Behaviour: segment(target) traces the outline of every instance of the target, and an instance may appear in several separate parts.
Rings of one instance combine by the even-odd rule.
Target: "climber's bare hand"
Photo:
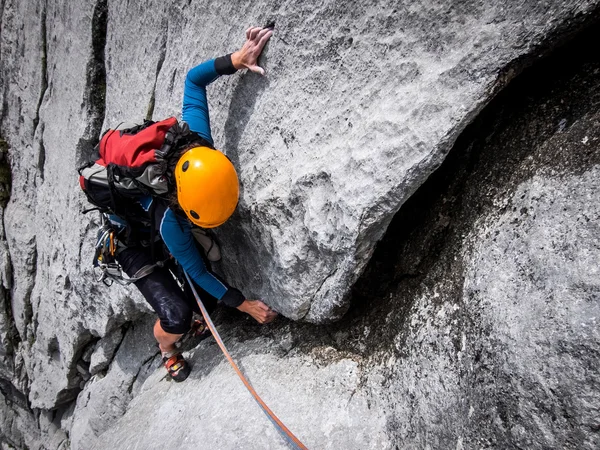
[[[265,74],[264,69],[257,65],[258,58],[267,42],[273,33],[273,28],[251,27],[246,30],[246,41],[240,50],[234,52],[231,56],[234,67],[239,70],[245,68],[253,72],[263,75]]]
[[[250,315],[261,324],[271,323],[277,316],[278,314],[260,300],[245,300],[237,309]]]

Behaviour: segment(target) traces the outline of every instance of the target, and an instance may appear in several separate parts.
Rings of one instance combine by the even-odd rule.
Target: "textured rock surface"
[[[81,139],[97,135],[98,129],[89,129],[99,111],[90,99],[90,54],[92,19],[99,6],[92,4],[66,5],[6,2],[3,11],[3,60],[9,61],[3,68],[3,79],[7,80],[4,96],[3,130],[11,147],[11,162],[13,166],[12,196],[5,213],[5,231],[12,262],[14,285],[11,290],[14,320],[21,339],[30,383],[29,398],[33,407],[52,408],[74,399],[79,391],[80,378],[75,368],[84,348],[109,330],[139,316],[140,310],[134,303],[144,304],[136,295],[133,299],[121,290],[99,287],[90,276],[90,259],[93,233],[90,218],[81,216],[85,203],[78,191],[77,181],[66,168],[77,167],[77,149]],[[12,15],[14,20],[28,20],[23,31],[18,22],[11,27],[6,17]],[[11,57],[10,51],[27,53],[28,58]],[[30,359],[33,354],[46,357]],[[65,20],[49,20],[55,17]]]
[[[568,59],[535,71],[472,126],[439,173],[422,187],[397,217],[358,288],[357,299],[364,295],[371,303],[353,311],[348,319],[327,328],[285,323],[268,330],[246,327],[239,321],[225,320],[225,338],[265,399],[310,448],[422,448],[428,446],[436,448],[597,448],[600,439],[597,420],[600,403],[597,386],[600,343],[596,322],[600,303],[598,226],[600,182],[600,117],[598,113],[600,73],[599,61],[579,65]],[[281,442],[220,357],[212,341],[206,341],[189,356],[196,366],[187,389],[149,377],[125,416],[95,442],[95,448],[152,448],[175,434],[185,448],[193,448],[201,441],[218,448],[276,448]],[[554,72],[559,82],[538,88],[540,74]],[[179,412],[177,424],[164,425],[165,417]],[[560,73],[559,65],[572,69],[578,75]],[[196,414],[188,414],[198,403],[206,406]],[[134,432],[151,428],[152,434]],[[592,41],[593,35],[576,44]]]
[[[406,448],[596,448],[600,443],[598,424],[600,397],[598,386],[600,287],[598,272],[600,253],[598,222],[590,219],[600,217],[599,202],[589,201],[600,193],[600,165],[581,175],[552,178],[538,176],[519,185],[500,217],[487,216],[465,240],[464,285],[456,294],[447,283],[438,283],[414,301],[405,324],[393,322],[399,312],[393,310],[379,325],[396,334],[386,349],[365,357],[371,327],[361,324],[334,334],[332,345],[320,345],[305,353],[299,340],[311,331],[282,327],[268,337],[225,336],[264,399],[309,448],[393,449],[400,445]],[[93,448],[159,448],[160,444],[176,438],[182,448],[196,448],[200,442],[210,448],[286,448],[221,356],[213,341],[206,341],[190,355],[195,370],[184,386],[149,378],[121,421],[96,441]],[[356,353],[346,350],[350,341]],[[317,331],[317,337],[332,340]],[[168,422],[175,415],[179,420]]]
[[[158,448],[165,442],[177,441],[182,448],[216,448],[283,449],[287,447],[225,360],[213,340],[202,342],[190,356],[194,369],[193,375],[183,384],[169,383],[151,376],[142,387],[142,392],[132,403],[128,412],[118,424],[94,442],[92,448]],[[257,337],[241,343],[236,342],[231,349],[241,360],[244,368],[265,401],[305,443],[310,448],[390,448],[390,440],[384,431],[385,417],[369,407],[369,398],[361,387],[360,359],[345,358],[332,348],[315,349],[314,355],[287,355],[284,363],[281,358],[287,352],[273,340]],[[284,340],[292,337],[284,332]],[[225,334],[230,342],[231,332]]]
[[[108,429],[114,419],[123,415],[131,399],[137,392],[142,381],[148,376],[151,363],[159,356],[153,337],[149,332],[153,323],[147,322],[130,328],[123,339],[107,372],[92,377],[78,397],[70,426],[70,443],[72,449],[87,449],[91,440]]]
[[[123,330],[120,328],[108,334],[101,339],[91,353],[89,363],[90,363],[89,370],[90,374],[94,375],[107,368],[112,361],[115,353],[119,347],[123,339]]]
[[[214,9],[198,3],[149,8],[136,3],[110,4],[106,49],[107,89],[105,125],[145,116],[155,86],[155,118],[179,114],[185,71],[208,56],[216,56],[240,44],[240,16],[249,24],[275,18],[277,31],[264,57],[268,78],[245,74],[217,81],[209,91],[215,141],[238,166],[243,191],[237,216],[220,233],[225,246],[223,272],[250,297],[260,297],[290,318],[318,322],[339,317],[348,308],[347,294],[399,206],[437,167],[462,129],[512,74],[502,70],[516,58],[527,54],[558,28],[589,11],[595,2],[579,2],[574,4],[527,2],[518,6],[490,6],[480,2],[421,4],[378,1],[371,3],[359,2],[283,3],[273,10],[260,5],[227,4]],[[206,31],[205,23],[224,24]],[[131,26],[130,16],[141,17]],[[128,37],[134,34],[137,38],[133,46]]]
[[[598,328],[594,325],[600,300],[598,226],[598,172],[600,168],[599,64],[597,52],[578,60],[578,49],[597,38],[597,31],[560,53],[560,59],[543,64],[508,91],[468,129],[440,170],[403,206],[357,288],[357,298],[369,302],[356,312],[355,324],[372,324],[374,316],[387,318],[371,329],[371,343],[359,342],[351,347],[362,351],[385,352],[386,342],[395,344],[400,362],[387,373],[382,396],[389,400],[391,428],[398,442],[420,446],[478,448],[595,448],[598,444],[597,412],[600,405],[597,392]],[[543,77],[551,72],[556,82]],[[390,295],[390,303],[380,300]]]
[[[472,1],[458,4],[334,3],[231,4],[215,9],[206,3],[80,2],[76,5],[0,0],[0,135],[8,143],[13,176],[10,202],[2,214],[0,249],[0,441],[2,446],[64,448],[164,447],[175,432],[186,449],[205,441],[215,448],[276,447],[278,438],[219,355],[211,339],[190,353],[195,369],[189,382],[179,386],[165,381],[154,357],[147,306],[133,290],[109,288],[91,282],[89,265],[95,224],[78,212],[86,206],[72,172],[105,126],[146,116],[178,115],[184,71],[201,60],[238,47],[243,26],[275,18],[277,31],[264,56],[268,79],[242,73],[217,82],[209,90],[215,140],[238,165],[244,190],[238,214],[221,232],[226,258],[221,269],[250,296],[261,296],[287,316],[317,322],[337,317],[349,307],[346,295],[396,211],[442,161],[458,135],[515,73],[563,32],[574,31],[596,9],[596,2],[526,2],[516,6],[491,6]],[[465,132],[444,165],[403,207],[354,291],[357,306],[343,322],[325,327],[281,321],[268,328],[253,327],[245,320],[221,314],[226,340],[264,398],[309,447],[339,448],[452,447],[594,448],[598,446],[598,301],[599,66],[597,55],[585,64],[569,60],[570,54],[599,40],[597,33],[581,41],[552,65],[539,70],[522,91],[514,90]],[[546,86],[550,73],[560,81]]]
[[[597,200],[600,193],[600,166],[579,176],[548,179],[537,176],[517,189],[515,196],[518,200],[506,206],[512,211],[503,215],[496,224],[484,228],[485,236],[475,247],[473,258],[467,268],[464,289],[465,305],[479,321],[482,329],[491,332],[482,359],[494,362],[492,367],[475,375],[473,384],[477,405],[470,404],[474,421],[487,419],[491,411],[499,423],[497,434],[511,438],[518,446],[556,448],[594,448],[600,445],[600,437],[597,433],[600,393],[598,389],[598,370],[593,366],[599,355],[600,329],[597,323],[600,318],[600,242],[599,209]],[[476,335],[466,338],[466,344],[477,348],[482,340]],[[487,379],[494,378],[493,386]]]

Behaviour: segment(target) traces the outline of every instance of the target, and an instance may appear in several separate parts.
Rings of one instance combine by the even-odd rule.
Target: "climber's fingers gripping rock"
[[[251,27],[246,30],[246,37],[247,39],[242,48],[231,55],[232,63],[237,70],[246,68],[251,71],[263,75],[265,74],[264,69],[257,65],[258,58],[267,42],[273,33],[273,28]]]
[[[250,315],[261,324],[271,323],[277,316],[278,314],[260,300],[245,300],[237,309]]]

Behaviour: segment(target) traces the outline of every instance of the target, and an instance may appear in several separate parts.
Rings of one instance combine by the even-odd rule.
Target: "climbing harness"
[[[97,234],[97,238],[93,262],[93,268],[96,275],[96,282],[101,282],[110,287],[115,281],[122,285],[127,285],[135,282],[143,278],[153,272],[156,267],[163,267],[165,261],[159,261],[153,264],[149,264],[142,267],[131,277],[125,277],[122,267],[116,259],[118,244],[118,233],[113,226],[108,215],[101,211],[101,224]]]
[[[230,355],[224,344],[200,298],[188,274],[184,271],[187,280],[193,292],[199,307],[207,325],[226,358],[229,362],[243,383],[280,434],[293,449],[307,450],[307,448],[283,423],[270,409],[258,395],[250,383],[241,371]]]

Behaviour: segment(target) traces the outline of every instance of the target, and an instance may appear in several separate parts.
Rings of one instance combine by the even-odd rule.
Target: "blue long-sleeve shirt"
[[[165,244],[172,255],[195,282],[210,294],[229,306],[236,307],[244,301],[244,296],[236,289],[228,286],[207,270],[192,233],[192,225],[188,219],[175,213],[165,202],[154,200],[158,202],[155,212],[156,225]],[[188,123],[190,130],[196,133],[213,145],[213,141],[210,129],[210,121],[206,90],[207,85],[214,81],[221,75],[234,73],[236,71],[231,62],[230,55],[206,61],[190,70],[185,79],[182,116],[184,121]]]
[[[163,204],[163,207],[158,206],[156,212],[156,218],[160,220],[158,227],[161,236],[170,253],[178,262],[195,282],[210,294],[221,301],[230,288],[214,276],[206,267],[203,260],[192,233],[192,226],[188,219],[176,215],[171,208]]]
[[[188,73],[185,79],[182,113],[182,119],[187,122],[191,130],[197,133],[212,145],[214,145],[210,128],[210,121],[206,90],[207,86],[218,78],[219,76],[215,68],[215,60],[209,60],[191,69]]]

